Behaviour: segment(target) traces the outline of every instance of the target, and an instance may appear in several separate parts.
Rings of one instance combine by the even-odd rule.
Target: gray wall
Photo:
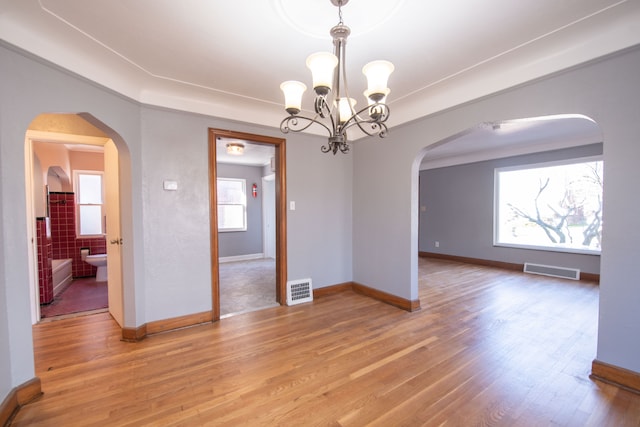
[[[5,246],[3,243],[0,247],[0,342],[5,343],[11,343],[9,336],[9,322],[7,310],[7,298],[5,286],[5,260]],[[12,362],[12,355],[16,353],[5,344],[0,347],[0,401],[4,400],[14,386],[12,375],[12,369],[14,365]],[[0,242],[4,242],[4,227],[0,227]],[[4,218],[4,202],[0,206],[0,218]],[[0,182],[0,200],[2,200],[2,185]],[[19,350],[28,350],[27,346],[20,346]],[[0,163],[2,163],[2,150],[0,150]],[[0,172],[2,179],[4,183],[5,176]],[[0,125],[2,123],[0,115]]]
[[[217,176],[220,178],[240,178],[246,180],[247,202],[247,230],[235,232],[219,232],[219,257],[225,257],[258,254],[263,252],[262,211],[262,198],[263,192],[259,190],[256,198],[251,197],[251,188],[253,183],[257,184],[259,189],[261,186],[261,179],[264,168],[261,166],[244,166],[218,163],[217,168]]]
[[[14,387],[32,378],[34,374],[29,288],[28,243],[25,176],[25,134],[31,121],[42,112],[78,113],[104,126],[117,144],[120,161],[122,256],[124,307],[124,327],[133,328],[149,322],[211,310],[210,246],[208,168],[208,127],[283,138],[279,129],[141,105],[10,46],[0,41],[0,207],[2,214],[0,221],[0,340],[0,401]],[[310,277],[317,288],[350,281],[352,277],[351,262],[351,156],[328,156],[319,150],[326,138],[310,135],[286,134],[287,184],[288,199],[296,201],[297,210],[287,212],[288,278],[293,279]],[[163,180],[178,181],[178,191],[163,191]]]
[[[353,235],[354,249],[353,272],[354,280],[382,291],[413,300],[418,298],[417,262],[418,254],[418,183],[420,162],[431,145],[485,122],[563,114],[581,114],[593,119],[602,131],[604,147],[604,214],[606,221],[602,245],[601,262],[599,333],[596,358],[603,362],[640,372],[640,339],[629,339],[640,334],[640,247],[640,228],[636,225],[640,214],[640,198],[630,196],[640,181],[640,119],[640,48],[636,47],[590,63],[390,129],[389,135],[384,141],[358,142],[354,151],[354,178]],[[393,114],[403,114],[396,109]]]
[[[441,168],[420,171],[420,191],[419,206],[427,208],[419,213],[419,251],[431,252],[479,259],[522,264],[529,262],[573,268],[579,268],[582,272],[600,274],[600,256],[500,247],[493,247],[493,239],[494,169],[502,167],[542,163],[551,161],[602,155],[602,144],[592,144],[587,146],[577,147]],[[435,247],[435,241],[439,242],[439,247]]]
[[[288,201],[296,201],[296,210],[287,212],[288,278],[311,277],[316,288],[352,280],[406,299],[417,299],[418,213],[418,167],[429,146],[483,122],[569,113],[583,114],[596,120],[604,135],[605,187],[604,214],[607,220],[601,259],[599,334],[596,358],[603,362],[640,372],[640,340],[634,339],[640,331],[640,246],[640,228],[635,225],[640,215],[640,199],[628,196],[640,180],[640,119],[640,49],[634,49],[391,129],[387,140],[368,139],[357,142],[350,156],[323,155],[318,147],[327,139],[308,135],[286,135]],[[114,131],[120,158],[123,252],[124,326],[134,328],[147,322],[200,312],[211,308],[207,147],[207,127],[213,127],[280,137],[279,129],[143,106],[0,43],[0,225],[0,313],[0,338],[8,338],[0,348],[0,361],[10,368],[0,368],[0,400],[10,389],[34,377],[33,346],[29,304],[28,234],[25,190],[24,135],[34,117],[43,112],[88,112]],[[162,190],[162,179],[178,180],[180,191],[168,192]]]

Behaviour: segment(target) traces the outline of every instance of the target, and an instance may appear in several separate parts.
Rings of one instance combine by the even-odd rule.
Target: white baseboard
[[[224,257],[220,257],[219,259],[219,263],[223,263],[241,261],[260,259],[264,258],[264,257],[263,253],[258,253],[256,254],[251,254],[234,256]]]

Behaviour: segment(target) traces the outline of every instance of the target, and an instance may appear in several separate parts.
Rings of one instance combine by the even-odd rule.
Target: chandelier
[[[346,73],[345,48],[347,39],[351,31],[343,22],[341,7],[347,4],[349,0],[331,0],[331,4],[338,7],[339,23],[329,31],[333,39],[334,53],[324,52],[314,53],[307,58],[306,65],[311,70],[314,90],[316,95],[314,104],[315,116],[309,117],[300,114],[303,93],[307,89],[306,85],[298,81],[285,81],[280,86],[285,96],[285,110],[290,114],[280,123],[280,128],[283,133],[303,131],[314,124],[324,127],[329,133],[328,143],[320,148],[323,153],[331,152],[335,155],[339,151],[346,154],[350,149],[347,138],[347,130],[355,126],[367,135],[385,137],[387,133],[386,122],[389,116],[389,109],[385,102],[390,91],[387,85],[388,78],[394,69],[392,62],[381,60],[373,61],[364,66],[362,70],[367,79],[368,88],[364,93],[368,105],[360,110],[355,109],[356,101],[349,96]]]

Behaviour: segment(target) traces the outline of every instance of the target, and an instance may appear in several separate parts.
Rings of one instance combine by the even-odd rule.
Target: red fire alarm
[[[257,197],[257,185],[255,182],[252,186],[252,197],[255,198]]]

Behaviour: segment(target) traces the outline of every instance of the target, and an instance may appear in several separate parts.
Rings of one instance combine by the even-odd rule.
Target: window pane
[[[79,185],[78,192],[79,190],[78,201],[81,204],[102,204],[102,175],[78,174]]]
[[[93,205],[82,205],[79,207],[80,221],[80,235],[95,235],[102,234],[102,207]]]
[[[497,217],[496,244],[535,246],[568,250],[600,251],[602,228],[602,160],[581,163],[569,164],[514,170],[498,170],[496,174],[496,213]]]
[[[218,231],[246,231],[246,183],[244,179],[218,178],[217,183],[218,209]]]
[[[218,179],[218,204],[245,204],[245,189],[244,180],[238,180]]]
[[[231,229],[243,230],[246,228],[244,222],[244,206],[240,205],[218,205],[218,226],[220,230]]]

